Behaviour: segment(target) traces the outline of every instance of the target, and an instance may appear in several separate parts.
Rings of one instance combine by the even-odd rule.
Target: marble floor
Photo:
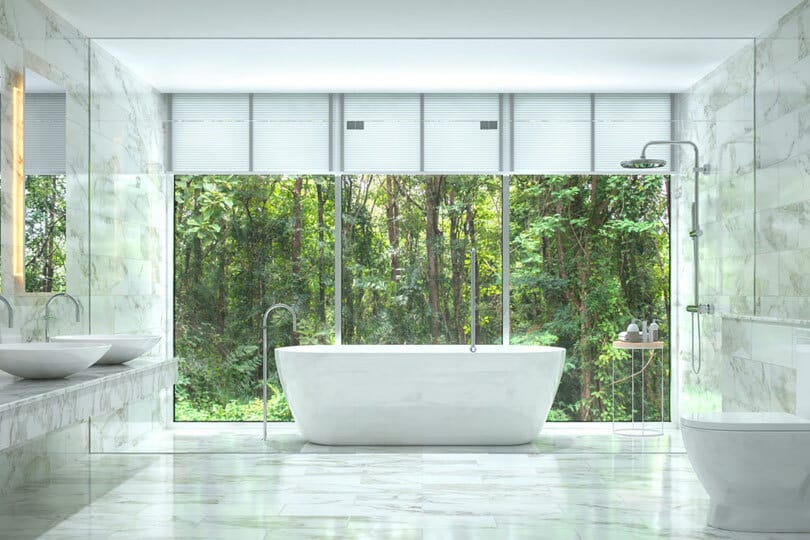
[[[28,486],[0,498],[0,538],[101,539],[322,539],[645,539],[652,538],[709,539],[798,538],[803,536],[736,534],[704,526],[708,500],[689,463],[678,432],[670,429],[662,438],[634,439],[611,435],[609,427],[549,426],[533,444],[515,448],[480,447],[328,448],[304,443],[291,425],[272,426],[269,443],[260,440],[260,424],[180,424],[138,445],[118,452],[80,456],[46,483]]]

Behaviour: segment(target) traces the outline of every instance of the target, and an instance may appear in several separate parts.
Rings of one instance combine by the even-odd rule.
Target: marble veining
[[[670,431],[644,452],[631,452],[635,442],[591,428],[548,428],[538,443],[550,450],[540,453],[494,453],[482,447],[452,447],[442,451],[378,452],[371,448],[345,448],[340,452],[303,453],[298,449],[268,453],[235,453],[239,449],[221,445],[222,453],[209,453],[218,438],[235,442],[251,440],[255,448],[261,445],[258,424],[228,426],[178,425],[174,436],[185,441],[187,453],[91,454],[58,469],[49,481],[27,486],[0,497],[0,529],[16,539],[50,538],[149,539],[182,538],[299,539],[584,539],[755,539],[764,537],[712,529],[705,525],[709,501],[684,452],[678,431]],[[268,443],[273,446],[284,433],[294,436],[288,426],[281,426]],[[252,439],[239,437],[253,429]],[[660,443],[670,439],[672,451]]]
[[[68,328],[70,332],[123,333],[150,333],[168,337],[171,325],[168,286],[168,216],[166,203],[172,183],[165,162],[166,121],[169,115],[165,97],[132,73],[123,64],[37,0],[0,0],[0,57],[4,65],[3,93],[8,96],[12,81],[29,67],[66,89],[67,242],[66,247],[67,291],[77,297],[85,308],[81,326]],[[42,340],[42,309],[48,295],[25,295],[11,274],[11,262],[7,256],[2,261],[4,292],[15,303],[18,332],[24,339]],[[9,136],[2,139],[2,220],[10,216],[11,145]],[[4,99],[1,103],[3,131],[11,133],[10,100]],[[0,227],[0,250],[9,254],[11,245],[10,226]],[[170,340],[164,339],[156,352],[164,357],[171,348]]]
[[[131,402],[146,398],[165,388],[171,388],[177,377],[177,361],[149,359],[143,358],[118,366],[94,367],[66,379],[50,381],[30,381],[18,379],[7,375],[0,375],[0,450],[11,447],[94,416],[113,411]]]
[[[804,373],[791,357],[791,340],[758,347],[756,338],[781,327],[807,327],[810,320],[810,285],[806,273],[810,250],[809,192],[810,133],[810,57],[807,42],[810,30],[810,1],[802,1],[763,34],[677,98],[679,137],[696,141],[713,172],[701,179],[701,211],[704,233],[700,256],[702,301],[715,303],[719,315],[705,318],[702,330],[703,372],[699,377],[689,373],[691,324],[688,317],[674,316],[682,378],[681,387],[683,393],[722,395],[715,403],[727,410],[767,410],[795,412],[799,373]],[[686,302],[691,278],[691,253],[686,249],[674,250],[673,310]],[[689,197],[673,197],[673,245],[688,245]],[[681,160],[681,173],[692,164]]]

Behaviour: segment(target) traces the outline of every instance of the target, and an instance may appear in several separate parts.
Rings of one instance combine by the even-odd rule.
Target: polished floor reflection
[[[710,529],[704,525],[708,500],[689,463],[676,431],[655,439],[639,440],[613,436],[601,429],[578,435],[573,428],[549,428],[534,444],[519,448],[326,448],[304,444],[289,426],[277,426],[268,445],[259,440],[260,425],[180,426],[125,452],[82,456],[46,484],[29,486],[0,499],[0,538],[166,539],[170,538],[275,539],[343,538],[420,539],[513,539],[794,538],[799,536],[738,534]]]

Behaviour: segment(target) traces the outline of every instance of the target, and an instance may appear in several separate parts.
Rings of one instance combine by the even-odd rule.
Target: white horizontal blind
[[[514,96],[513,150],[515,170],[527,172],[589,172],[591,168],[591,94],[518,94]]]
[[[418,94],[353,94],[344,96],[344,123],[343,127],[344,141],[344,170],[349,171],[378,172],[399,171],[418,171],[420,167],[420,98]]]
[[[503,126],[498,94],[401,94],[350,94],[343,97],[343,169],[348,172],[492,172],[500,170],[501,132],[511,126]],[[177,172],[317,172],[329,170],[330,134],[329,96],[324,94],[256,94],[251,107],[249,94],[176,94],[172,100],[172,139],[173,169]],[[529,173],[568,172],[628,172],[620,168],[621,161],[638,157],[646,141],[671,138],[670,95],[664,94],[519,94],[514,96],[512,147],[515,171]],[[670,147],[652,147],[647,155],[670,160]],[[62,164],[64,171],[64,144],[60,144]],[[36,130],[28,129],[26,145]],[[30,166],[36,152],[30,149]]]
[[[671,99],[669,94],[596,94],[594,100],[594,113],[595,121],[594,132],[595,170],[601,172],[620,171],[627,173],[620,165],[621,161],[638,158],[645,143],[652,140],[671,140]],[[667,167],[653,170],[664,172],[668,171],[671,157],[671,148],[667,146],[653,146],[647,152],[647,157],[667,160]]]
[[[256,94],[253,98],[253,170],[273,172],[320,172],[329,170],[329,94]]]
[[[248,94],[173,94],[172,99],[172,165],[175,172],[203,173],[208,172],[212,173],[245,172],[250,170],[250,147],[249,98]]]
[[[24,170],[26,175],[66,175],[66,110],[65,93],[37,93],[25,95],[24,112]]]
[[[499,170],[500,134],[501,127],[498,123],[500,116],[500,103],[498,94],[425,94],[424,99],[424,170],[431,172],[486,172]],[[488,124],[488,129],[484,129],[482,122]]]

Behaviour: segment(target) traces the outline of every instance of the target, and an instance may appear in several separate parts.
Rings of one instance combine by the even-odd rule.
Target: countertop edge
[[[110,373],[87,380],[78,381],[74,384],[68,384],[60,388],[46,390],[39,394],[25,397],[0,405],[0,414],[2,414],[43,401],[60,397],[89,388],[121,379],[163,370],[177,368],[179,361],[175,358],[154,360],[147,358],[134,365],[124,365],[129,368],[124,370],[114,369],[118,366],[100,366],[89,368],[91,370],[111,370]],[[86,370],[76,375],[87,374]],[[72,378],[67,378],[63,380],[70,382]]]

